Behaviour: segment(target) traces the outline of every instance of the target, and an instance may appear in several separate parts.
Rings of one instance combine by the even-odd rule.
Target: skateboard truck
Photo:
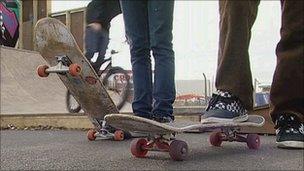
[[[40,77],[46,77],[51,73],[63,74],[70,73],[73,77],[78,76],[81,72],[81,67],[77,64],[71,64],[71,62],[69,61],[67,56],[63,55],[61,56],[56,56],[58,64],[56,66],[50,67],[46,65],[41,65],[37,68],[37,72]]]
[[[141,158],[145,157],[148,152],[148,151],[167,152],[168,152],[170,156],[173,160],[180,161],[185,160],[188,154],[188,146],[186,142],[179,140],[174,139],[176,138],[166,138],[162,135],[158,136],[150,136],[147,138],[134,139],[131,143],[131,152],[133,156]]]
[[[231,142],[235,141],[240,142],[246,142],[249,149],[258,149],[260,146],[260,138],[258,134],[247,134],[247,136],[243,135],[240,134],[239,131],[241,129],[237,128],[222,128],[221,131],[216,131],[211,134],[209,138],[209,141],[211,145],[219,147],[223,141],[227,141]]]
[[[124,140],[124,132],[121,130],[115,130],[114,133],[111,133],[108,129],[104,129],[108,126],[106,126],[106,121],[97,119],[95,118],[91,118],[91,120],[93,124],[95,127],[95,129],[90,129],[87,133],[87,137],[89,141],[94,141],[97,137],[101,139],[107,139],[111,138],[115,140],[116,141],[120,141]]]

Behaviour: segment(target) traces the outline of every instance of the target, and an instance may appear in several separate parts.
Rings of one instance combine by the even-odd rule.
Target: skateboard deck
[[[155,121],[141,117],[136,116],[127,114],[110,114],[105,117],[106,122],[118,128],[134,132],[140,132],[149,134],[154,135],[164,135],[172,133],[181,133],[192,130],[201,129],[216,129],[220,128],[239,127],[262,127],[265,121],[263,117],[256,115],[249,115],[248,121],[238,123],[234,122],[220,123],[208,123],[204,124],[197,122],[187,122],[189,123],[181,122],[177,122],[166,124]]]
[[[104,86],[88,61],[84,56],[78,46],[72,34],[66,26],[58,20],[51,18],[45,18],[38,21],[34,30],[35,50],[39,51],[42,56],[50,66],[39,66],[37,70],[39,76],[46,77],[51,73],[56,73],[65,86],[71,93],[84,111],[88,116],[94,125],[96,130],[95,132],[91,130],[88,133],[88,139],[92,140],[96,138],[97,134],[103,132],[103,122],[105,114],[114,113],[119,113],[119,112]],[[108,138],[107,136],[103,138]]]
[[[106,122],[118,128],[129,131],[144,133],[146,133],[147,139],[137,139],[132,141],[131,146],[131,151],[134,156],[139,157],[144,157],[148,151],[164,151],[169,152],[172,159],[177,160],[183,160],[186,158],[188,149],[187,143],[183,141],[172,139],[172,137],[165,137],[172,134],[175,138],[175,134],[184,133],[191,130],[204,129],[214,130],[209,139],[210,143],[215,146],[220,146],[223,141],[231,141],[246,142],[248,147],[252,149],[257,149],[260,145],[260,140],[258,134],[248,134],[247,136],[241,135],[238,131],[243,127],[262,127],[265,121],[263,117],[256,115],[249,115],[248,121],[238,123],[234,122],[220,123],[208,123],[204,124],[197,122],[183,123],[181,124],[177,122],[165,124],[144,118],[132,115],[120,114],[111,114],[104,117]],[[171,146],[172,142],[174,144]]]

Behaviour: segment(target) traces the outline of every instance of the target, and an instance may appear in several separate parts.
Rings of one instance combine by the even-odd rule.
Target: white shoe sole
[[[209,117],[201,120],[201,123],[219,123],[234,122],[244,122],[248,120],[248,115],[243,116],[237,117],[236,117],[232,119],[221,118]]]
[[[304,149],[304,142],[294,141],[284,141],[282,142],[276,142],[277,146],[277,147],[282,148],[295,148]]]

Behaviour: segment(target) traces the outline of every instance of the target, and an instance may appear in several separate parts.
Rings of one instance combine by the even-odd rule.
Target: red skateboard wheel
[[[258,149],[260,146],[260,139],[259,135],[255,134],[248,134],[247,136],[247,140],[246,140],[248,148],[251,149]]]
[[[210,144],[214,146],[220,147],[222,142],[221,135],[223,134],[220,132],[214,132],[210,135],[209,140]]]
[[[80,74],[82,69],[81,69],[80,65],[76,64],[71,64],[69,67],[69,73],[73,76],[78,76]]]
[[[95,133],[97,132],[95,130],[91,129],[87,132],[87,137],[89,141],[94,141],[96,138]]]
[[[38,66],[37,70],[37,74],[41,77],[46,77],[50,74],[48,73],[46,73],[46,69],[50,68],[46,65],[41,65],[39,66]]]
[[[120,141],[124,140],[124,132],[121,130],[116,130],[114,134],[114,140],[116,141]]]
[[[146,139],[142,138],[140,139],[134,139],[131,143],[131,151],[132,155],[136,157],[141,158],[145,157],[148,152],[148,150],[144,149],[143,150],[143,146],[146,146],[148,142]]]

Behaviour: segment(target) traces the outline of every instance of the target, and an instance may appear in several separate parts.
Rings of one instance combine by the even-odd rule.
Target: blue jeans
[[[96,62],[94,63],[91,62],[92,65],[95,71],[98,72],[104,60],[106,52],[109,42],[109,31],[105,30],[107,29],[97,30],[93,30],[91,27],[87,26],[85,32],[85,47],[86,51],[85,54],[86,58],[90,61],[94,55],[94,54],[98,52],[98,57]]]
[[[172,45],[172,27],[173,17],[174,1],[127,1],[123,0],[120,1],[124,19],[127,38],[130,45],[131,61],[133,74],[134,92],[134,99],[132,105],[133,111],[135,115],[147,118],[156,117],[170,117],[174,120],[173,113],[173,103],[176,95],[174,78],[175,72],[175,64],[174,53]],[[154,77],[154,85],[152,82],[152,72],[150,51],[151,51],[155,60]]]

